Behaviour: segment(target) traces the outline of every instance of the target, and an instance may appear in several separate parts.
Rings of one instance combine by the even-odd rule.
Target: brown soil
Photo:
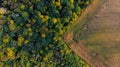
[[[64,37],[63,35],[63,39],[67,44],[71,44],[70,43],[73,39],[73,33],[71,32],[67,32],[69,33],[65,33]]]
[[[91,57],[91,52],[84,46],[85,42],[83,41],[78,42],[80,43],[72,43],[72,45],[70,45],[70,48],[74,50],[75,54],[76,53],[82,58],[86,61],[93,67],[106,67],[98,60],[100,60],[102,59],[96,60],[92,58]],[[95,53],[95,55],[96,55],[96,54]]]

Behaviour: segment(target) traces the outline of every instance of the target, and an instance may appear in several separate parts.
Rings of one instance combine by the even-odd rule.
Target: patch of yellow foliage
[[[13,59],[15,55],[15,54],[12,48],[7,48],[7,57],[8,55],[9,59]]]
[[[0,14],[5,14],[6,13],[6,9],[4,8],[0,8]]]
[[[60,2],[55,2],[56,7],[57,6],[60,6],[61,5]]]
[[[16,26],[15,28],[14,21],[12,20],[10,20],[9,24],[9,28],[11,31],[15,30]]]
[[[29,43],[29,40],[25,40],[24,43],[25,45]]]
[[[74,3],[74,0],[70,0],[71,3]]]
[[[46,34],[44,33],[40,35],[42,36],[40,37],[45,38],[46,36]]]
[[[57,20],[56,18],[53,18],[52,21],[54,24],[58,21]]]
[[[21,46],[24,40],[24,39],[20,34],[18,37],[18,46]]]
[[[3,41],[4,43],[8,43],[9,41],[9,35],[8,34],[3,37]]]

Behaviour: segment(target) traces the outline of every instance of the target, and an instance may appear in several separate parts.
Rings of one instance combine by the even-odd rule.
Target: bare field
[[[70,46],[73,51],[74,51],[80,56],[88,62],[93,67],[120,67],[120,0],[106,0],[105,3],[101,4],[99,8],[100,9],[95,10],[94,14],[88,18],[87,21],[85,21],[86,25],[85,23],[81,29],[81,26],[77,25],[76,28],[74,27],[71,32],[73,32],[73,41],[75,41],[76,42],[72,42]],[[86,20],[86,19],[82,19],[84,20]],[[80,26],[80,30],[79,28]],[[80,24],[80,21],[79,22]]]

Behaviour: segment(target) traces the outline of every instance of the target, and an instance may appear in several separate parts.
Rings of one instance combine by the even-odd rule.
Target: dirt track
[[[101,4],[99,8],[84,27],[83,28],[79,36],[77,37],[81,39],[80,40],[79,43],[72,43],[72,45],[70,46],[73,51],[74,51],[89,63],[90,63],[92,67],[120,67],[120,0],[105,0],[107,1],[103,4]],[[78,29],[77,31],[79,31]]]

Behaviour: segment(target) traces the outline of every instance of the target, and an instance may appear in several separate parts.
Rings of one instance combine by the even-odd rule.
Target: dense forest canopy
[[[72,52],[63,41],[62,38],[62,36],[70,27],[81,14],[91,1],[92,0],[0,0],[0,67],[22,67],[20,66],[25,67],[89,67],[89,65],[84,61]]]

